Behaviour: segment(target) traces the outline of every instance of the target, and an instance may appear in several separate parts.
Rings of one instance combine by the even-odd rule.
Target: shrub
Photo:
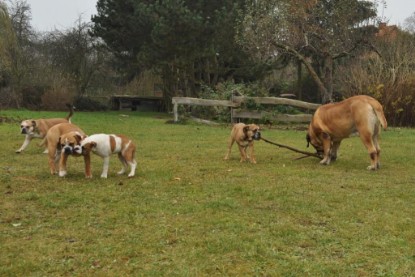
[[[108,110],[108,105],[101,103],[101,102],[91,98],[87,97],[79,97],[74,100],[74,105],[78,111],[103,111]]]

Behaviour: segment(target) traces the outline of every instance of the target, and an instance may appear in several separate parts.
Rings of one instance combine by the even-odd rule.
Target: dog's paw
[[[92,175],[86,175],[85,178],[90,179],[92,178]]]
[[[374,171],[378,169],[378,167],[370,165],[370,166],[367,167],[367,170],[371,170]]]
[[[107,179],[107,175],[105,174],[103,174],[99,177]]]
[[[67,173],[66,171],[59,171],[59,177],[64,177],[68,174]]]
[[[320,160],[320,164],[323,165],[329,165],[330,163],[331,162],[325,159],[324,158],[321,162]]]
[[[23,151],[22,150],[18,149],[20,150],[17,150],[14,152],[19,154]]]
[[[130,178],[134,177],[135,174],[131,174],[131,172],[128,176],[128,178]]]

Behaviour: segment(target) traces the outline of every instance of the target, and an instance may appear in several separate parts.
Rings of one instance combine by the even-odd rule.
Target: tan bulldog
[[[57,174],[56,168],[59,161],[59,176],[62,177],[66,176],[67,172],[66,166],[67,158],[71,155],[76,157],[83,156],[85,165],[85,178],[92,178],[90,163],[90,157],[89,153],[82,154],[82,148],[80,145],[81,140],[86,137],[85,133],[77,126],[73,124],[69,123],[61,123],[50,128],[46,136],[48,151],[48,158],[51,175]]]
[[[244,162],[249,158],[251,163],[256,163],[254,151],[254,140],[259,140],[261,136],[259,129],[261,128],[255,124],[249,124],[247,125],[243,123],[238,123],[233,126],[230,137],[228,147],[228,151],[223,160],[228,160],[231,152],[231,149],[235,141],[237,143],[240,153],[241,157],[240,162]],[[250,149],[250,156],[247,155],[247,150],[248,146]]]
[[[60,123],[70,123],[73,115],[73,106],[69,104],[66,105],[69,109],[69,114],[64,118],[37,119],[36,120],[30,119],[22,121],[20,125],[21,133],[25,135],[25,139],[22,145],[15,153],[20,153],[25,150],[33,138],[39,138],[44,139],[49,129],[53,126]]]

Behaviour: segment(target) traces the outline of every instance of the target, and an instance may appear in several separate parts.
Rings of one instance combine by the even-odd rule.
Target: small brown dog
[[[228,160],[230,155],[232,146],[235,141],[238,145],[241,156],[240,162],[244,162],[248,157],[250,160],[250,162],[255,164],[256,162],[254,151],[254,140],[258,140],[262,137],[259,130],[260,128],[255,124],[249,124],[247,125],[243,123],[238,123],[233,126],[230,137],[228,147],[228,151],[223,160]],[[248,146],[250,149],[250,156],[247,155],[247,150]]]
[[[82,155],[84,157],[85,169],[85,174],[86,178],[92,178],[90,163],[90,156],[88,152],[85,156],[82,152],[82,148],[80,144],[81,140],[86,137],[85,133],[77,126],[73,124],[67,123],[61,123],[56,125],[49,129],[46,136],[46,141],[48,149],[49,165],[51,174],[53,175],[57,173],[56,170],[57,163],[59,162],[59,176],[62,177],[66,176],[67,173],[66,166],[67,159],[69,155],[75,156],[77,157]]]

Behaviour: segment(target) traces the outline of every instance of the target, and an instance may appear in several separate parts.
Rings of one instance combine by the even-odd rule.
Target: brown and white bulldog
[[[321,106],[317,109],[308,128],[307,138],[307,148],[311,142],[319,155],[323,155],[323,159],[320,163],[326,165],[337,159],[337,152],[341,142],[344,138],[348,138],[352,133],[358,133],[370,156],[371,164],[368,168],[370,170],[377,170],[380,166],[380,148],[378,138],[382,126],[385,130],[387,127],[387,123],[382,106],[378,101],[371,97],[363,95],[359,95],[347,99],[337,103],[332,103]]]
[[[104,159],[103,170],[100,178],[107,178],[109,163],[110,155],[116,153],[123,166],[121,170],[117,173],[120,175],[125,173],[125,172],[129,165],[131,169],[127,177],[134,177],[137,164],[135,157],[136,147],[132,140],[123,135],[94,134],[85,138],[81,143],[83,154],[90,153],[91,151]]]
[[[241,157],[240,162],[244,162],[249,158],[251,163],[256,163],[254,151],[254,140],[259,140],[261,136],[259,129],[261,128],[255,124],[249,124],[247,125],[243,123],[238,123],[233,126],[230,137],[228,147],[228,151],[223,160],[228,160],[230,155],[232,147],[235,141],[239,148],[240,153]],[[250,149],[250,156],[247,155],[247,150],[248,146]]]
[[[43,139],[46,135],[49,129],[53,126],[60,123],[70,123],[73,115],[73,106],[69,104],[66,105],[69,109],[69,114],[64,118],[37,119],[36,120],[30,119],[22,121],[20,125],[21,133],[25,135],[25,139],[22,145],[15,153],[21,153],[25,149],[26,149],[29,144],[33,138],[39,138]]]
[[[86,137],[85,133],[77,126],[73,124],[69,123],[60,123],[50,128],[46,136],[48,151],[48,160],[51,174],[53,175],[57,173],[56,168],[59,161],[59,176],[62,177],[66,176],[67,172],[66,166],[67,158],[71,155],[76,157],[83,156],[85,165],[85,174],[86,178],[92,178],[90,163],[90,157],[89,153],[82,153],[82,149],[80,145],[82,139]]]

